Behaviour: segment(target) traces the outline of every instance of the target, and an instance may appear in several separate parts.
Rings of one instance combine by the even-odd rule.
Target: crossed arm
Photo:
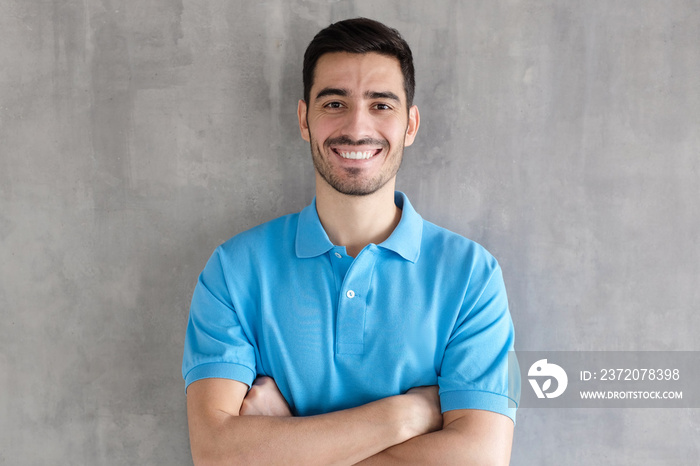
[[[386,398],[355,408],[310,417],[294,417],[272,379],[264,377],[256,380],[249,393],[244,383],[223,379],[202,379],[188,386],[187,405],[192,453],[195,465],[244,464],[348,464],[461,464],[509,464],[513,425],[510,419],[497,413],[475,410],[453,410],[441,415],[437,387],[419,387],[404,394]]]

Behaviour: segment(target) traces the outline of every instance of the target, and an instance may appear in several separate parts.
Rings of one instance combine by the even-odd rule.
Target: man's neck
[[[362,249],[370,243],[379,244],[388,238],[400,221],[402,211],[395,205],[394,196],[395,181],[393,179],[374,194],[362,196],[349,196],[340,193],[321,180],[317,179],[316,188],[316,207],[321,223],[333,244],[346,247],[347,253],[354,258]]]

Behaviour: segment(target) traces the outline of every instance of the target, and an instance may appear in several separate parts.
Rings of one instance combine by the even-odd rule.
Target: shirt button
[[[336,252],[335,255],[337,258],[342,258],[342,255],[340,253]]]
[[[355,292],[352,290],[348,290],[346,294],[347,297],[351,299],[355,297]]]

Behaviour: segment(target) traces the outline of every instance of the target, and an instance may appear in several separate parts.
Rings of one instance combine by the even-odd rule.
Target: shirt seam
[[[206,362],[194,365],[190,370],[186,373],[184,378],[186,379],[192,371],[196,369],[204,366],[213,365],[229,365],[238,366],[247,370],[252,374],[255,379],[256,374],[251,368],[246,365],[239,363],[223,361],[218,361],[216,362]]]
[[[479,294],[474,301],[473,305],[469,308],[465,315],[465,316],[469,316],[475,308],[477,304],[479,304],[482,298],[484,293],[489,286],[495,275],[500,268],[500,265],[496,262],[495,267],[491,271],[488,278],[481,289]],[[469,284],[468,282],[462,300],[464,304],[469,288]],[[472,279],[470,275],[469,283]]]
[[[518,402],[509,396],[504,394],[485,390],[471,389],[463,389],[461,390],[448,390],[440,392],[440,396],[447,393],[460,392],[473,392],[484,393],[506,398],[514,402],[516,409],[518,405]]]

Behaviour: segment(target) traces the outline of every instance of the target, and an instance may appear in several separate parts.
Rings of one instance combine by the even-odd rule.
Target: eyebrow
[[[345,97],[349,94],[347,90],[338,88],[324,88],[316,95],[316,99],[318,99],[327,96],[333,96],[333,95]]]
[[[364,97],[370,99],[387,99],[395,101],[400,104],[400,99],[397,95],[392,92],[388,91],[380,92],[366,91]]]
[[[392,92],[388,91],[378,92],[380,91],[366,91],[363,96],[368,99],[387,99],[395,101],[400,104],[400,99],[397,95]],[[316,94],[316,99],[328,96],[336,96],[347,97],[350,93],[346,89],[336,88],[324,88]]]

